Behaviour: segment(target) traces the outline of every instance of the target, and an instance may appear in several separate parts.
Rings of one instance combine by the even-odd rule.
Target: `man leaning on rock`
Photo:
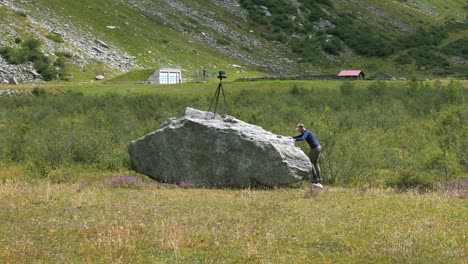
[[[308,156],[312,164],[312,177],[311,181],[314,186],[321,188],[324,186],[321,183],[321,171],[319,163],[319,159],[321,151],[321,147],[318,141],[313,132],[308,129],[307,130],[303,124],[298,124],[297,131],[302,134],[296,136],[290,137],[295,141],[301,141],[305,140],[311,148],[310,152]]]

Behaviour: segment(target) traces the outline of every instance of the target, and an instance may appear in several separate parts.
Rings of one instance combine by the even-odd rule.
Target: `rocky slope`
[[[288,32],[281,33],[289,39],[288,43],[271,39],[277,29],[271,29],[253,22],[250,12],[243,8],[238,0],[211,0],[189,1],[154,0],[104,1],[63,1],[39,0],[35,1],[15,0],[0,0],[0,46],[15,46],[15,38],[35,37],[41,39],[43,52],[53,58],[57,52],[71,53],[72,75],[86,75],[81,80],[89,80],[100,74],[110,76],[143,67],[182,67],[188,77],[203,69],[215,71],[223,67],[240,76],[261,72],[279,75],[329,73],[343,67],[358,68],[368,67],[370,71],[382,70],[372,65],[378,64],[391,69],[395,67],[390,59],[369,59],[360,57],[353,48],[328,33],[339,26],[329,19],[320,19],[313,23],[314,31],[307,36],[311,39],[299,45],[308,46],[318,45],[314,39],[321,37],[324,45],[335,41],[341,48],[337,54],[330,54],[318,48],[310,61],[304,61],[302,55],[293,52],[296,38],[298,42],[305,37]],[[321,12],[329,18],[338,18],[344,14],[381,32],[386,32],[386,39],[398,34],[412,34],[421,26],[427,27],[444,24],[446,20],[466,21],[466,14],[461,9],[463,1],[456,0],[443,4],[433,4],[425,0],[378,2],[367,0],[337,0],[328,1],[333,8],[319,4]],[[0,59],[0,81],[15,78],[24,82],[41,80],[31,65],[7,65],[4,59]],[[303,1],[295,0],[290,2],[296,10],[294,15],[287,15],[296,27],[302,26],[301,22],[309,16]],[[272,15],[272,7],[256,5],[266,19]],[[51,34],[59,36],[65,41],[59,44],[47,36]],[[408,64],[407,69],[414,67]]]
[[[51,9],[46,12],[29,12],[21,23],[2,24],[0,27],[0,33],[3,37],[0,40],[0,45],[5,46],[15,46],[13,40],[17,37],[28,35],[41,40],[42,44],[42,48],[46,54],[53,56],[56,50],[72,54],[74,64],[81,68],[85,67],[94,60],[98,61],[113,69],[122,72],[128,71],[139,66],[135,57],[128,54],[123,49],[113,46],[108,45],[103,41],[85,31],[81,25],[76,25],[67,23],[63,23],[63,16],[55,14]],[[26,65],[13,65],[7,64],[5,60],[0,57],[0,79],[7,80],[13,78],[27,82],[30,81],[40,81],[41,77],[30,63]],[[24,1],[13,1],[1,0],[0,4],[3,13],[7,13],[11,16],[26,14],[23,4]],[[64,39],[67,44],[58,46],[54,41],[47,38],[46,35],[51,33],[57,35]]]
[[[53,9],[46,7],[38,7],[24,1],[15,1],[1,0],[0,4],[3,13],[7,13],[20,23],[4,24],[0,24],[0,46],[14,46],[14,37],[28,35],[40,39],[43,43],[42,48],[46,54],[53,56],[55,51],[65,52],[73,55],[73,64],[81,68],[96,62],[102,63],[114,73],[125,72],[138,67],[157,67],[164,59],[157,59],[149,62],[140,60],[135,56],[130,54],[118,43],[111,43],[101,39],[97,36],[96,31],[118,31],[119,27],[110,24],[104,27],[92,30],[89,26],[72,22],[64,23],[67,17],[62,14],[57,14]],[[218,20],[221,15],[191,8],[180,2],[167,0],[160,3],[156,9],[153,1],[127,1],[144,18],[151,16],[159,18],[172,30],[180,32],[183,38],[188,38],[202,43],[221,56],[226,56],[228,60],[237,59],[252,67],[258,67],[273,71],[286,71],[293,66],[292,61],[282,54],[281,47],[258,41],[254,38],[236,31]],[[31,74],[34,70],[31,65],[7,65],[4,59],[0,59],[0,79],[8,80],[12,78],[25,81],[40,81],[37,75]],[[234,20],[246,20],[247,14],[235,0],[224,0],[220,1],[212,1],[214,5],[223,6],[227,12],[235,16]],[[65,40],[65,45],[59,45],[45,36],[50,33],[58,35]],[[227,36],[235,45],[222,45],[217,42],[220,35]],[[189,18],[194,23],[205,26],[196,30],[188,30],[186,22]],[[123,26],[130,26],[134,22],[130,20],[125,22]],[[135,27],[135,32],[143,30]],[[140,53],[140,57],[151,54],[144,54]],[[20,14],[27,14],[23,18]]]

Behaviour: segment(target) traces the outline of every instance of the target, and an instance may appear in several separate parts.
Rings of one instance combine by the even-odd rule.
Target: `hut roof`
[[[351,76],[356,77],[362,74],[363,76],[365,75],[362,70],[343,70],[338,73],[339,78],[340,77],[344,77]]]

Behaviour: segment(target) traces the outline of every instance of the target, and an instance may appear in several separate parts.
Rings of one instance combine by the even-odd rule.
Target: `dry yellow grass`
[[[4,181],[0,189],[0,262],[5,263],[466,263],[468,248],[466,242],[468,211],[467,200],[449,192],[441,192],[425,194],[410,193],[396,193],[390,190],[327,188],[323,191],[304,189],[240,190],[188,189],[147,183],[129,188],[113,188],[104,181],[91,184],[74,183],[52,184],[45,180],[34,184],[16,181]]]

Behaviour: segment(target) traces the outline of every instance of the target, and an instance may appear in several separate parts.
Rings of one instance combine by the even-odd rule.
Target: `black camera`
[[[224,70],[220,70],[219,73],[218,77],[216,78],[219,78],[221,80],[225,78],[227,78],[226,72]]]

